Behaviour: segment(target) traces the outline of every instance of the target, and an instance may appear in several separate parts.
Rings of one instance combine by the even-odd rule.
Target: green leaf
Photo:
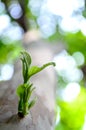
[[[29,84],[28,86],[28,83],[26,89],[25,87],[25,91],[24,94],[25,92],[24,96],[25,102],[28,102],[29,98],[30,98],[32,93],[35,88],[32,87],[33,84]]]
[[[33,75],[41,71],[47,67],[51,65],[55,66],[55,63],[54,62],[50,62],[46,64],[45,64],[41,67],[36,66],[32,66],[31,69],[30,67],[28,72],[29,78]]]
[[[22,69],[24,81],[25,84],[28,80],[28,70],[31,64],[31,57],[30,56],[27,52],[23,51],[25,52],[21,52],[22,56],[21,61],[22,59]]]
[[[24,52],[21,52],[22,56],[22,59],[24,59],[26,64],[27,64],[28,68],[31,64],[31,57],[26,51],[22,51]]]
[[[27,102],[29,100],[31,96],[33,91],[34,91],[35,88],[30,87],[32,88],[28,89],[27,90]]]
[[[20,95],[23,95],[25,90],[24,85],[22,85],[18,86],[18,88],[16,90],[17,95],[20,97],[22,96]]]
[[[28,105],[28,109],[31,109],[29,108],[33,107],[34,103],[35,105],[36,100],[32,100]]]

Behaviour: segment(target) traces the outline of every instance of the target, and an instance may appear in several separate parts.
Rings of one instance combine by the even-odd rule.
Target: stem
[[[27,102],[24,103],[23,101],[22,106],[22,111],[19,107],[18,114],[18,116],[22,118],[28,113],[28,109]]]

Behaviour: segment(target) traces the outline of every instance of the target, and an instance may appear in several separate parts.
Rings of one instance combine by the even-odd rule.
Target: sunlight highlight
[[[76,33],[76,32],[81,30],[84,35],[86,35],[86,31],[84,27],[85,24],[86,26],[86,22],[84,21],[83,23],[83,19],[84,17],[82,15],[82,11],[84,10],[85,6],[84,0],[63,0],[65,1],[61,0],[48,0],[44,1],[46,0],[40,1],[42,0],[37,0],[35,4],[34,5],[34,0],[30,0],[28,4],[28,6],[31,10],[32,13],[36,16],[37,16],[37,22],[39,26],[43,36],[44,37],[46,38],[53,35],[56,31],[56,28],[58,24],[59,26],[59,31],[64,33],[65,32],[69,32]],[[47,20],[48,19],[50,20]]]
[[[86,130],[86,116],[85,114],[84,124],[82,130]]]
[[[69,17],[62,19],[62,20],[59,24],[60,28],[64,31],[67,32],[73,32],[74,33],[80,30],[79,29],[80,24],[76,17]]]
[[[64,101],[69,102],[74,101],[72,100],[76,99],[80,92],[80,85],[78,83],[74,82],[70,83],[69,83],[63,91],[62,93],[62,97]]]
[[[41,15],[43,16],[40,15],[37,20],[37,22],[39,26],[42,33],[43,37],[48,37],[52,35],[56,32],[56,26],[54,18],[52,15],[49,15],[49,16],[45,14]]]
[[[0,15],[0,35],[4,30],[5,29],[10,25],[10,17],[8,15],[4,14],[5,15]]]
[[[68,16],[70,16],[72,14],[74,7],[73,8],[74,1],[72,0],[68,1],[70,0],[63,0],[65,1],[61,0],[47,0],[47,7],[50,12],[56,15],[59,15],[63,17]]]
[[[81,24],[80,25],[80,29],[84,36],[85,35],[86,37],[86,19],[84,18],[83,17]]]
[[[56,120],[56,125],[59,124],[60,120],[60,107],[57,107],[56,109],[57,113]]]
[[[85,63],[85,59],[84,55],[80,52],[74,52],[76,53],[72,53],[74,54],[72,55],[76,61],[77,65],[79,66],[84,64]]]
[[[1,67],[1,72],[0,73],[1,73],[0,77],[0,81],[5,80],[10,80],[12,78],[14,71],[14,66],[9,64],[6,64]]]
[[[74,57],[69,55],[66,51],[62,51],[61,53],[56,56],[55,55],[54,62],[56,63],[56,67],[55,68],[59,76],[61,76],[64,81],[67,82],[80,82],[82,80],[83,76],[83,75],[82,71],[78,68],[76,67],[79,65],[85,63],[82,61],[83,62],[79,64],[78,62],[78,65]],[[80,59],[79,58],[79,62],[77,58],[77,60],[79,63]],[[79,56],[84,57],[82,55]],[[79,52],[75,53],[78,54],[78,53]],[[83,57],[82,60],[84,60]]]
[[[11,45],[14,40],[21,40],[24,32],[23,29],[14,22],[15,23],[10,24],[9,28],[5,30],[5,31],[2,36],[3,38],[4,43],[6,44],[10,44],[11,42]]]
[[[5,10],[5,4],[4,6],[3,2],[0,1],[0,14],[4,12]]]
[[[16,19],[20,18],[22,14],[23,13],[21,8],[19,4],[17,3],[12,3],[14,4],[10,5],[9,10],[12,17]]]

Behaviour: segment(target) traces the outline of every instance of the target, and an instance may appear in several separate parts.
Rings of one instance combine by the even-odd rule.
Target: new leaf
[[[54,62],[50,62],[46,64],[44,64],[44,65],[40,67],[36,66],[32,66],[30,69],[29,67],[28,74],[29,79],[31,76],[36,74],[41,71],[47,67],[51,65],[55,66],[55,63]]]

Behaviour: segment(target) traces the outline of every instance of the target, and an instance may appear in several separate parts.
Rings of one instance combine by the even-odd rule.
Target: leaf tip
[[[53,64],[51,65],[56,66],[56,63],[54,62],[51,63]]]

